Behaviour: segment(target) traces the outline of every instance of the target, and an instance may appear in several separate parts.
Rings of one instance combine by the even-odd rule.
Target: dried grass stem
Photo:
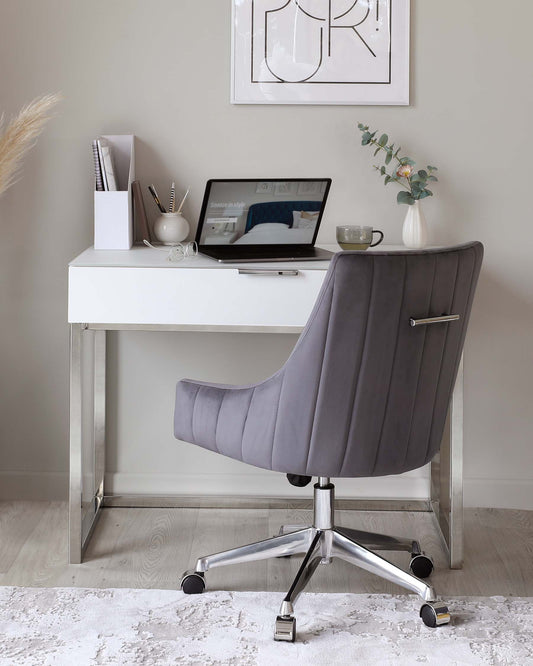
[[[36,99],[20,110],[18,115],[10,121],[4,131],[4,116],[0,116],[0,195],[15,182],[20,172],[22,159],[35,143],[45,124],[53,114],[49,113],[62,98],[60,94],[49,94]]]

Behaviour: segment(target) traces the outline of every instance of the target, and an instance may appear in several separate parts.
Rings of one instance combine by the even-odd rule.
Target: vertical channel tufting
[[[441,379],[441,375],[444,361],[446,357],[447,345],[450,327],[455,323],[453,322],[442,324],[446,327],[445,334],[444,343],[442,347],[442,352],[440,362],[436,389],[433,402],[431,424],[432,425],[434,421],[434,417],[437,404],[437,400],[439,392],[438,390]],[[456,266],[455,277],[452,296],[450,300],[450,308],[453,308],[455,298],[455,294],[457,286],[458,276],[460,261],[460,257],[456,254]],[[432,426],[428,434],[424,457],[422,459],[426,461],[431,442]]]
[[[402,301],[403,281],[401,272],[402,258],[389,255],[373,256],[374,263],[372,295],[369,306],[363,353],[361,358],[359,386],[354,398],[353,411],[348,440],[348,447],[341,472],[342,476],[366,476],[370,475],[385,408],[385,394],[383,388],[389,382],[393,359],[394,344],[399,313],[398,303]]]
[[[387,390],[386,395],[385,407],[382,420],[380,432],[376,449],[375,449],[371,475],[374,476],[376,466],[379,456],[380,449],[382,444],[383,428],[388,406],[391,387],[394,374],[394,371],[397,360],[397,356],[399,336],[399,329],[405,296],[407,269],[407,260],[405,256],[403,258],[403,275],[402,298],[398,313],[398,319],[396,327],[396,337],[394,347],[394,354],[391,365]]]
[[[220,451],[217,440],[217,434],[220,415],[225,396],[228,394],[225,390],[223,393],[222,391],[222,397],[219,404],[216,420],[215,424],[214,437],[214,443],[215,449],[217,453],[220,453]]]
[[[276,435],[278,424],[279,406],[280,406],[283,387],[285,377],[285,373],[283,372],[281,380],[280,386],[276,408],[276,412],[271,445],[271,462],[270,466],[273,470],[274,460],[274,450],[276,439]]]
[[[331,327],[328,325],[326,329],[325,337],[321,352],[320,365],[320,371],[318,376],[318,380],[314,398],[314,403],[313,416],[307,451],[306,462],[305,468],[307,473],[311,451],[313,445],[316,417],[317,419],[317,406],[322,386],[322,376],[324,368],[324,362],[326,349]],[[335,291],[336,272],[333,279],[332,292],[329,304],[327,316],[328,322],[330,318],[332,305]]]
[[[245,460],[244,453],[244,435],[245,431],[251,404],[254,396],[255,390],[255,386],[251,392],[250,397],[250,401],[249,401],[244,421],[243,426],[241,437],[241,460]]]
[[[374,260],[371,263],[371,269],[370,286],[368,293],[365,322],[365,326],[363,334],[363,342],[360,353],[357,368],[357,372],[355,373],[355,380],[352,390],[350,404],[351,402],[351,410],[346,429],[344,451],[340,467],[341,473],[343,472],[349,447],[349,437],[351,430],[353,417],[355,409],[355,402],[359,387],[360,374],[362,360],[364,356],[365,349],[367,342],[367,337],[369,316],[370,308],[372,300],[374,284]]]
[[[322,476],[367,477],[398,473],[421,466],[438,448],[448,402],[453,386],[484,249],[476,243],[449,249],[408,252],[342,253],[333,259],[328,276],[303,333],[285,365],[272,377],[256,384],[241,387],[183,380],[176,386],[175,437],[265,469]],[[432,316],[454,312],[462,317],[459,322],[421,327],[410,331],[408,316]]]
[[[476,266],[476,259],[475,248],[471,248],[470,253],[465,252],[463,257],[458,261],[457,274],[451,305],[452,310],[464,313],[460,328],[455,330],[450,328],[453,324],[448,324],[445,346],[445,353],[447,360],[446,368],[441,371],[441,375],[449,375],[441,377],[435,401],[435,411],[439,414],[439,406],[443,401],[442,394],[451,397],[459,363],[470,311],[476,280],[474,273]],[[441,432],[444,428],[445,416],[440,421],[435,415],[431,427],[426,454],[426,460],[430,460],[435,452],[435,439],[437,447],[440,443]],[[468,271],[468,280],[461,281],[469,285],[469,289],[463,296],[458,288],[460,272]],[[447,350],[449,346],[453,346],[451,350]],[[464,303],[458,302],[464,299]],[[468,268],[464,267],[469,264]]]
[[[198,388],[195,394],[193,405],[193,407],[191,411],[191,432],[193,437],[193,441],[196,441],[196,437],[194,425],[194,415],[196,407],[198,395],[199,395],[202,386],[198,386]]]
[[[422,349],[426,331],[425,327],[412,328],[409,324],[410,317],[420,317],[428,315],[434,272],[434,257],[426,255],[418,256],[414,258],[407,255],[405,259],[405,280],[401,282],[401,272],[398,272],[398,280],[401,291],[395,295],[401,308],[397,318],[397,307],[394,308],[396,320],[389,323],[390,330],[396,334],[396,344],[393,348],[394,358],[391,378],[386,396],[386,408],[382,419],[378,417],[381,428],[380,436],[376,440],[375,447],[380,446],[373,469],[373,475],[386,474],[391,470],[398,470],[403,464],[408,446],[411,418],[416,400],[416,388],[419,381],[420,366],[423,361]],[[375,391],[382,394],[387,386],[385,376],[378,386],[373,387]],[[370,467],[367,472],[372,472]]]
[[[413,420],[416,404],[416,397],[419,392],[419,386],[421,374],[421,370],[423,366],[425,351],[426,351],[427,329],[425,326],[422,331],[423,337],[422,349],[418,369],[416,386],[415,387],[415,399],[412,404],[409,428],[407,439],[407,445],[405,449],[403,463],[402,467],[404,467],[409,456],[410,450],[412,428]],[[431,287],[428,304],[428,313],[432,301],[435,282],[436,270],[436,265],[437,261],[435,257],[433,259],[433,274]]]
[[[300,474],[305,474],[315,411],[316,388],[319,380],[320,366],[318,362],[323,348],[330,317],[335,270],[340,255],[335,255],[316,302],[305,328],[283,368],[283,392],[277,414],[277,426],[275,446],[272,455],[273,468],[281,471]]]

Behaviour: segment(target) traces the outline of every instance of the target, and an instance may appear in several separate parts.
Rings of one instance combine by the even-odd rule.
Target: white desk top
[[[305,324],[316,300],[329,265],[329,260],[319,261],[246,263],[223,264],[213,259],[200,255],[174,262],[168,260],[168,250],[136,246],[129,250],[117,251],[87,249],[69,264],[69,322],[99,325],[109,328],[146,327],[171,327],[181,330],[219,330],[285,332],[299,332]],[[260,275],[240,275],[237,268],[270,269],[268,273]],[[404,248],[380,245],[377,249],[395,250]],[[324,245],[325,250],[338,251],[337,245]],[[280,273],[282,269],[293,272],[293,276]]]
[[[69,267],[117,267],[140,268],[173,268],[206,269],[214,268],[221,269],[233,269],[237,267],[260,268],[275,268],[281,266],[286,269],[315,270],[327,270],[330,261],[260,262],[220,263],[214,259],[200,254],[195,257],[186,258],[180,261],[168,261],[170,248],[163,247],[155,249],[139,245],[129,250],[96,250],[92,247],[86,250],[69,263]],[[335,252],[339,249],[337,245],[323,245],[325,249]]]

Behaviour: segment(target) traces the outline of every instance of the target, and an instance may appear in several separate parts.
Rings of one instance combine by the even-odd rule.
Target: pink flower
[[[402,177],[407,178],[410,176],[413,170],[411,166],[409,165],[402,165],[397,169],[396,174],[398,177]]]

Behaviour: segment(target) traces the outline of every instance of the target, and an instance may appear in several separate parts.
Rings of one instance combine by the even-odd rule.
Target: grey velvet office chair
[[[251,386],[217,385],[185,379],[176,384],[175,437],[258,467],[286,473],[291,482],[302,485],[315,475],[313,526],[283,526],[279,536],[198,559],[195,571],[186,572],[181,582],[184,593],[201,593],[205,587],[204,573],[213,567],[305,553],[304,559],[276,620],[275,639],[293,641],[296,635],[293,605],[319,564],[329,564],[336,556],[415,592],[425,601],[419,614],[426,625],[435,626],[449,622],[448,609],[436,599],[433,588],[421,579],[430,575],[433,565],[415,540],[390,537],[334,526],[334,487],[329,477],[368,477],[399,474],[426,465],[439,450],[447,411],[459,363],[484,247],[477,242],[441,250],[390,252],[343,252],[334,256],[311,316],[286,364],[269,379]],[[370,547],[380,550],[406,550],[411,553],[410,574],[371,551]]]

